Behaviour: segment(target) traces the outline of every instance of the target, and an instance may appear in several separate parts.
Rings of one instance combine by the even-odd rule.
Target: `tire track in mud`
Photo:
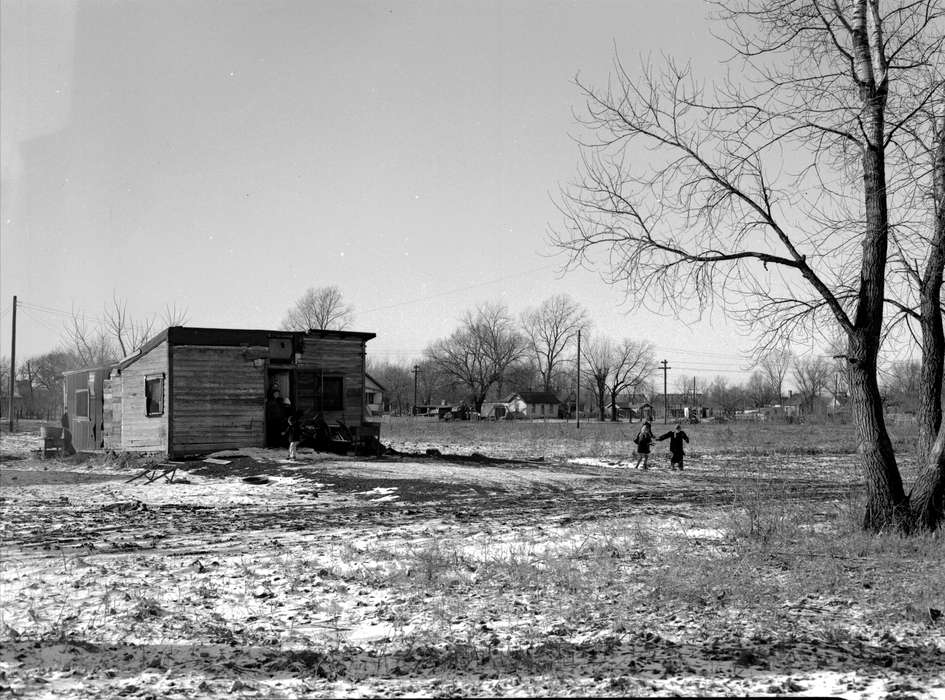
[[[693,514],[680,512],[680,505],[693,509],[740,505],[748,489],[752,501],[829,501],[849,498],[859,487],[835,481],[808,483],[785,479],[756,479],[735,485],[724,483],[716,476],[692,471],[684,483],[640,483],[638,475],[607,474],[598,470],[573,481],[516,482],[509,488],[465,481],[446,482],[425,478],[380,478],[319,471],[296,474],[302,482],[320,483],[325,497],[318,499],[318,492],[300,487],[296,492],[313,494],[311,500],[293,500],[274,510],[272,505],[230,504],[217,506],[178,504],[150,506],[140,501],[123,508],[82,506],[64,501],[33,502],[32,509],[6,508],[4,549],[41,550],[62,549],[99,554],[123,554],[137,550],[172,554],[177,550],[216,549],[222,545],[269,538],[276,542],[280,533],[328,532],[377,533],[437,520],[461,528],[477,522],[515,527],[575,521],[587,522],[633,516],[642,512],[694,518]],[[377,503],[364,494],[375,488],[396,488],[397,501]],[[254,472],[273,471],[270,465]],[[208,471],[200,468],[191,471],[198,474]],[[665,478],[651,473],[646,478]]]

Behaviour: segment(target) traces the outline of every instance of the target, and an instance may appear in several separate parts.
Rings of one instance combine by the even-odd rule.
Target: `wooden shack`
[[[291,410],[310,417],[320,413],[329,424],[342,420],[357,437],[377,436],[377,424],[366,422],[365,387],[366,342],[376,335],[362,332],[311,330],[307,332],[202,328],[174,326],[166,329],[110,370],[103,386],[104,442],[105,449],[165,453],[169,457],[203,454],[219,450],[280,445],[285,415]]]
[[[107,367],[97,367],[63,372],[63,407],[69,423],[74,448],[79,451],[101,449],[104,443],[104,423],[103,400],[105,379],[109,371]]]

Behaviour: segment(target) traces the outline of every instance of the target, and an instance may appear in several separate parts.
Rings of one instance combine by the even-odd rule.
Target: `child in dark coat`
[[[638,459],[635,468],[640,468],[641,462],[644,470],[648,470],[648,460],[650,452],[650,446],[654,438],[649,421],[645,421],[643,426],[633,441],[637,444]]]
[[[683,442],[688,443],[689,439],[688,435],[682,430],[678,423],[674,430],[667,432],[655,439],[661,441],[668,438],[670,442],[669,446],[670,450],[671,470],[675,470],[678,466],[678,470],[683,470],[683,462],[684,454]]]
[[[301,427],[297,416],[294,413],[289,415],[287,422],[287,427],[283,434],[284,436],[288,436],[289,443],[288,454],[288,459],[292,460],[296,459],[297,448],[301,437]]]

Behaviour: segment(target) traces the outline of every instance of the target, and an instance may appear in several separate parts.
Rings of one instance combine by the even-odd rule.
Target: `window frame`
[[[343,412],[345,408],[345,378],[343,374],[332,374],[326,375],[318,370],[299,370],[296,375],[296,401],[299,408],[306,411],[323,412]],[[335,391],[331,392],[323,391],[337,387]],[[306,390],[311,388],[311,394]]]
[[[145,375],[144,380],[145,413],[147,417],[159,417],[164,415],[165,411],[165,403],[166,377],[164,373],[159,374]],[[157,410],[152,410],[153,390],[148,388],[158,382],[160,383],[160,395],[157,402]]]
[[[87,389],[77,389],[75,392],[75,418],[90,419],[90,400],[91,398],[89,390]],[[84,413],[80,413],[80,405],[84,404]],[[85,395],[83,396],[80,403],[80,395]]]

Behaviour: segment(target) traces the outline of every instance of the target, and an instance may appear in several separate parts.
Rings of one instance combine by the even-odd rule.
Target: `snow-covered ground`
[[[754,473],[771,495],[815,499],[824,513],[834,512],[854,469],[852,458],[782,460],[759,458],[751,465],[723,455],[691,463],[685,472],[635,471],[629,461],[578,457],[546,464],[413,456],[369,461],[304,452],[292,463],[279,450],[226,451],[178,470],[173,481],[135,479],[143,466],[107,464],[102,458],[39,461],[31,452],[36,441],[3,435],[0,480],[3,544],[0,565],[0,691],[35,697],[292,697],[636,695],[823,695],[870,698],[945,697],[945,633],[941,622],[921,616],[945,602],[941,588],[912,603],[898,619],[888,617],[864,585],[880,574],[866,562],[849,562],[849,575],[862,577],[861,597],[851,598],[846,580],[833,587],[790,587],[775,550],[757,575],[774,592],[792,591],[792,596],[752,602],[710,575],[710,562],[724,560],[736,569],[731,524],[747,484],[732,482],[734,474]],[[691,568],[705,565],[706,581]]]

